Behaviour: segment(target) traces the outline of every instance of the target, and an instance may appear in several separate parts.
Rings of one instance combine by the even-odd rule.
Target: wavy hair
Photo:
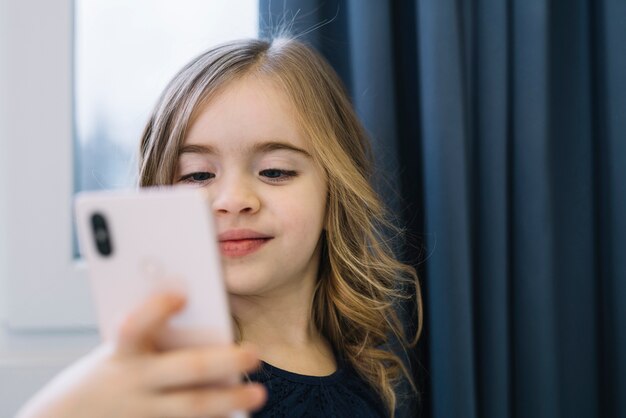
[[[314,160],[324,170],[328,184],[328,191],[325,230],[322,235],[322,252],[311,312],[314,325],[364,380],[377,391],[392,417],[398,402],[398,387],[403,377],[416,389],[409,371],[401,359],[391,348],[393,339],[404,348],[415,346],[421,332],[423,319],[420,289],[415,269],[397,260],[390,244],[402,233],[390,220],[384,206],[371,185],[373,171],[372,154],[367,136],[355,113],[341,81],[329,64],[316,51],[296,39],[279,38],[271,41],[253,39],[235,41],[220,45],[198,56],[180,70],[163,92],[146,126],[141,139],[139,161],[139,186],[146,186],[173,184],[179,150],[197,111],[231,81],[253,74],[269,77],[290,99],[303,134],[310,141]],[[408,338],[398,313],[398,302],[415,298],[418,322],[414,338]]]

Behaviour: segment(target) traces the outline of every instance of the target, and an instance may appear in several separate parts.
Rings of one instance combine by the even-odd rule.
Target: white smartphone
[[[123,191],[82,192],[77,195],[75,205],[80,248],[87,264],[102,337],[106,340],[113,339],[122,321],[132,309],[152,294],[161,291],[171,290],[183,293],[187,298],[186,308],[172,319],[159,341],[163,349],[214,344],[228,345],[233,343],[232,324],[223,280],[215,230],[206,198],[198,189],[165,187]]]
[[[156,292],[172,290],[185,294],[187,302],[185,308],[171,320],[157,339],[158,349],[165,349],[210,345],[231,345],[233,341],[233,327],[223,278],[215,228],[207,198],[197,189],[182,187],[160,187],[126,191],[79,192],[75,200],[75,210],[80,248],[86,262],[101,335],[104,340],[113,340],[122,320],[143,301]],[[233,376],[226,384],[240,382],[240,376]],[[238,412],[230,416],[240,418],[248,415]]]

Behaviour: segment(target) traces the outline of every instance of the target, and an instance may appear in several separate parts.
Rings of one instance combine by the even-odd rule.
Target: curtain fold
[[[548,58],[549,14],[547,2],[540,0],[515,1],[512,6],[512,48],[511,67],[507,76],[511,78],[511,141],[512,167],[509,193],[511,199],[510,216],[511,234],[509,238],[512,248],[510,262],[511,297],[512,369],[512,409],[518,416],[543,418],[559,416],[556,368],[556,337],[557,325],[555,321],[555,274],[553,216],[553,185],[550,180],[549,127]]]
[[[424,292],[426,328],[413,372],[421,385],[421,406],[405,416],[481,418],[561,417],[626,418],[626,203],[626,3],[621,0],[425,0],[405,1],[307,0],[277,1],[261,0],[262,21],[268,21],[268,14],[292,16],[299,10],[292,27],[295,34],[320,26],[302,37],[316,46],[339,72],[374,143],[379,170],[392,175],[377,186],[388,204],[402,215],[409,232],[403,256],[419,270]]]
[[[474,191],[474,230],[472,248],[475,263],[473,271],[475,286],[473,301],[475,305],[476,365],[476,376],[478,411],[479,417],[507,417],[511,399],[510,370],[511,353],[510,312],[511,308],[510,257],[512,246],[510,242],[510,211],[511,203],[509,194],[511,165],[510,122],[509,102],[511,98],[509,90],[510,44],[509,12],[506,2],[499,0],[480,0],[476,3],[475,38],[475,65],[481,71],[475,71],[476,95],[473,103],[475,111],[474,138],[476,142],[474,153],[474,174],[471,187]]]
[[[432,251],[426,265],[428,300],[426,325],[429,329],[431,358],[429,370],[432,375],[432,399],[435,416],[476,418],[476,404],[472,298],[471,279],[472,266],[471,251],[471,204],[468,184],[470,180],[468,155],[470,140],[466,110],[466,78],[464,60],[463,26],[457,24],[450,26],[450,22],[460,22],[462,13],[453,1],[419,2],[417,27],[419,32],[420,88],[422,108],[421,125],[423,161],[417,162],[422,167],[424,180],[424,198],[426,246]]]
[[[598,272],[600,291],[599,301],[600,311],[600,372],[602,409],[606,417],[626,417],[626,320],[626,198],[626,24],[626,3],[618,0],[606,0],[593,4],[594,18],[594,68],[594,100],[595,167],[598,173],[595,179],[596,197],[596,211],[595,218],[598,229],[596,236]]]

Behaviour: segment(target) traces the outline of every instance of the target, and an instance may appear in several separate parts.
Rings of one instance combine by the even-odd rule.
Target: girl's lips
[[[232,229],[219,234],[217,239],[221,242],[226,241],[240,240],[255,239],[267,239],[272,237],[266,234],[252,230],[248,229]]]
[[[248,239],[226,240],[220,240],[219,244],[222,256],[230,257],[241,257],[256,252],[260,248],[272,238],[246,238]]]

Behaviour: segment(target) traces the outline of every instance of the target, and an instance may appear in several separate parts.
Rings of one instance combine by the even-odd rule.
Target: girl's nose
[[[224,178],[215,186],[212,205],[214,211],[217,215],[232,214],[252,214],[257,212],[260,207],[260,200],[255,191],[244,179],[238,178],[232,178],[228,179]]]

